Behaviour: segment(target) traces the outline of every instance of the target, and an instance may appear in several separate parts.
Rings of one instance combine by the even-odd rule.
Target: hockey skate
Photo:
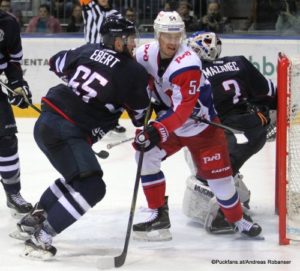
[[[168,198],[169,197],[165,197],[165,205],[157,209],[153,209],[151,215],[146,222],[140,223],[133,225],[133,233],[134,233],[133,237],[135,240],[150,241],[167,241],[172,239],[171,233],[170,233],[169,229],[171,226],[169,217]]]
[[[26,201],[19,192],[15,194],[13,194],[6,192],[7,202],[7,206],[10,210],[12,217],[19,218],[20,218],[27,214],[31,211],[33,207],[32,204]]]
[[[219,209],[217,214],[215,218],[211,221],[211,224],[209,221],[205,223],[210,226],[205,227],[208,232],[214,234],[231,234],[235,233],[235,231],[231,224],[227,221],[222,211]]]
[[[244,214],[242,219],[234,223],[234,227],[235,231],[239,232],[243,235],[242,236],[247,238],[248,239],[253,239],[262,240],[265,238],[260,236],[259,236],[262,230],[261,226],[256,223],[253,223],[251,217],[245,214]]]
[[[122,126],[119,124],[116,125],[116,126],[107,133],[106,138],[112,140],[118,140],[125,139],[126,137],[126,128]]]
[[[113,130],[115,133],[125,133],[126,132],[126,128],[122,126],[119,124],[117,124]]]
[[[27,240],[31,238],[31,237],[38,228],[42,224],[45,219],[45,214],[44,210],[40,207],[38,203],[34,206],[34,207],[30,213],[21,218],[21,219],[17,224],[17,230],[14,230],[16,231],[10,233],[9,236],[15,239],[23,240]]]
[[[57,250],[53,245],[52,247],[52,235],[50,235],[41,225],[34,233],[31,237],[31,238],[25,241],[25,249],[23,255],[24,257],[29,258],[40,260],[44,260],[45,261],[51,259],[56,254]]]

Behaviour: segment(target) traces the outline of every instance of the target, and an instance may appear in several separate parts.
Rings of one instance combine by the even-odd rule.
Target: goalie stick
[[[241,138],[237,138],[237,140],[239,144],[246,143],[248,142],[248,140],[244,134],[244,131],[238,130],[222,124],[209,121],[209,120],[194,116],[190,117],[195,120],[200,121],[207,124],[226,130],[234,134],[239,134],[243,137]],[[112,143],[107,144],[106,148],[109,149],[122,144],[133,140],[134,138],[135,137],[132,137]]]
[[[24,101],[25,99],[26,104],[36,111],[36,112],[40,114],[42,111],[28,100],[28,97],[23,92]],[[95,152],[93,149],[94,154],[98,157],[102,159],[106,159],[109,155],[108,151],[102,150],[99,152]],[[0,79],[0,85],[4,87],[7,91],[14,95],[20,95],[17,93],[9,87],[3,82]]]
[[[209,120],[202,118],[198,116],[191,116],[191,118],[197,121],[199,121],[210,125],[213,126],[223,129],[231,133],[235,136],[236,139],[238,144],[244,144],[248,142],[248,140],[244,133],[244,131],[239,130],[220,123],[213,122]],[[240,137],[236,136],[239,135],[240,135]]]

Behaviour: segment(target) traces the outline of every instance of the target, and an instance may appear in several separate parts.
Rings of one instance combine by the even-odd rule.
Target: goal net
[[[281,53],[278,58],[277,77],[278,108],[277,113],[277,130],[276,153],[276,209],[279,215],[279,244],[289,244],[290,240],[295,240],[300,241],[300,56],[296,57],[289,57]]]

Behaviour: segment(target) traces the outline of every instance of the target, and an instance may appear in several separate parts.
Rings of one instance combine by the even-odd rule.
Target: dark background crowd
[[[300,0],[251,0],[247,1],[235,0],[110,0],[111,4],[113,8],[119,11],[130,20],[136,22],[140,32],[153,32],[152,24],[155,17],[160,10],[176,10],[182,17],[186,25],[187,32],[191,32],[200,30],[217,32],[218,33],[246,33],[284,35],[299,35],[300,31]],[[82,32],[84,28],[82,14],[82,8],[78,0],[0,0],[0,9],[13,13],[17,18],[21,26],[22,32],[41,32],[52,33],[67,32],[71,33]],[[41,18],[50,28],[42,27],[36,28],[35,25]]]

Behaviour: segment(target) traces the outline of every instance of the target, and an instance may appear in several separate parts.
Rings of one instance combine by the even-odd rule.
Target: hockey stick
[[[26,104],[36,111],[36,112],[40,114],[42,111],[37,107],[29,101],[28,97],[23,92],[24,101],[25,99]],[[99,152],[98,153],[93,150],[94,154],[100,158],[102,159],[106,159],[109,155],[109,153],[107,151],[103,150]],[[0,85],[4,87],[8,91],[12,94],[15,95],[20,95],[17,93],[0,80]]]
[[[216,127],[223,129],[231,133],[235,136],[236,139],[238,144],[244,144],[248,142],[248,140],[243,131],[229,127],[229,126],[223,124],[210,121],[206,119],[202,118],[198,116],[192,116],[191,118],[200,122],[202,122],[210,125]],[[239,137],[235,135],[240,135]]]
[[[131,205],[128,222],[127,229],[124,246],[122,253],[118,256],[114,257],[114,266],[117,267],[121,267],[125,262],[127,255],[128,247],[131,234],[131,232],[135,210],[138,192],[139,185],[140,181],[142,167],[144,155],[144,148],[143,145],[139,156],[136,175],[133,194]],[[144,131],[150,118],[151,117],[152,109],[151,102],[148,107],[144,123]]]
[[[133,137],[128,138],[123,140],[118,141],[114,143],[107,144],[107,149],[110,149],[116,146],[120,145],[129,141],[131,141],[135,138]]]

